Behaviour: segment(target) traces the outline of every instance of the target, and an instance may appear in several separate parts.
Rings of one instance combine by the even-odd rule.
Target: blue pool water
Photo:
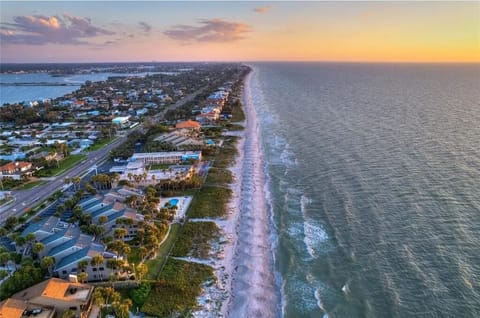
[[[172,199],[168,201],[170,202],[169,203],[171,207],[177,206],[179,200],[177,199]]]

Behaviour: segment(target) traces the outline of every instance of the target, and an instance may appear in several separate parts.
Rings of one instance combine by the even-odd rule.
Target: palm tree
[[[41,268],[46,269],[51,277],[52,275],[53,277],[53,267],[55,263],[55,258],[54,258],[50,256],[43,257],[40,263]]]
[[[100,225],[101,225],[105,224],[108,220],[108,217],[104,215],[103,215],[99,217],[98,221]]]
[[[118,301],[112,302],[112,307],[115,313],[115,316],[119,318],[128,318],[129,316],[129,312],[131,305],[132,307],[132,302],[131,300],[127,298],[128,299],[123,299],[122,301]]]
[[[74,185],[75,191],[77,190],[77,186],[81,183],[81,178],[77,176],[78,177],[74,177],[72,180],[72,181]]]
[[[82,283],[86,282],[88,277],[88,273],[86,272],[82,272],[77,274],[77,279]]]
[[[65,177],[64,182],[66,185],[69,185],[71,181],[71,178],[69,177]]]
[[[127,205],[128,205],[133,208],[135,208],[137,204],[137,201],[138,199],[136,195],[131,195],[127,197],[125,201]]]
[[[77,265],[78,272],[84,271],[87,267],[88,265],[88,261],[86,260],[82,260],[78,262]]]
[[[37,243],[33,244],[32,248],[32,252],[37,255],[45,248],[44,244],[40,243]]]
[[[114,237],[117,239],[123,239],[126,235],[127,234],[127,230],[124,228],[116,228],[114,231]]]
[[[141,281],[145,274],[147,274],[148,270],[148,268],[145,264],[141,263],[137,265],[135,269],[135,272],[137,276],[139,281]]]
[[[91,260],[91,265],[94,267],[96,267],[102,264],[103,264],[104,260],[104,257],[100,254],[96,254],[98,255],[93,256]]]
[[[139,249],[139,254],[143,262],[143,259],[147,256],[148,250],[145,246],[140,246]]]
[[[98,267],[104,263],[104,257],[102,255],[98,254],[94,256],[93,256],[91,260],[91,263],[92,267]],[[100,275],[101,280],[103,280],[103,276],[101,272]]]

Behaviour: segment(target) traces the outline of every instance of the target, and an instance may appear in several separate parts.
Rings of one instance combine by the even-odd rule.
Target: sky
[[[2,1],[0,5],[0,63],[62,62],[197,61],[330,61],[369,62],[480,62],[480,2],[421,2],[417,1],[403,2],[365,2],[279,1],[271,2],[249,1],[240,2],[230,1],[175,1],[171,2],[163,1],[132,2],[124,1],[49,1]]]

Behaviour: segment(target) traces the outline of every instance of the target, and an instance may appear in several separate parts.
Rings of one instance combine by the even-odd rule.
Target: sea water
[[[246,93],[248,119],[255,128],[246,141],[246,159],[243,179],[244,197],[239,235],[242,261],[234,278],[233,317],[480,317],[480,68],[477,64],[362,64],[309,63],[253,63]]]

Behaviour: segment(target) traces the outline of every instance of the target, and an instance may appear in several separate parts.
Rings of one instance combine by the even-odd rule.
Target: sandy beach
[[[270,223],[271,211],[267,198],[265,170],[255,111],[249,95],[249,88],[252,72],[245,80],[242,99],[247,119],[244,131],[231,132],[227,134],[240,137],[237,144],[238,154],[231,169],[235,180],[231,185],[233,193],[229,203],[227,217],[223,219],[207,219],[216,222],[224,235],[224,243],[213,247],[212,260],[207,262],[214,268],[217,279],[217,283],[208,287],[204,285],[204,293],[197,299],[202,308],[194,313],[194,317],[275,317],[279,315],[279,292],[276,286],[273,268],[273,256],[271,246],[271,228]]]
[[[212,266],[217,280],[216,284],[209,286],[204,286],[204,291],[197,300],[201,308],[193,313],[194,317],[210,318],[219,317],[228,317],[228,308],[232,294],[232,275],[235,268],[234,261],[235,251],[237,244],[237,230],[240,214],[242,173],[244,164],[244,155],[245,131],[236,131],[223,134],[226,136],[234,136],[239,137],[236,147],[238,152],[233,165],[229,169],[232,173],[234,182],[230,186],[232,190],[232,196],[228,204],[226,218],[214,218],[190,219],[191,222],[204,222],[208,221],[215,222],[221,231],[222,237],[219,244],[213,246],[211,260],[200,260],[188,259],[188,261],[195,262],[195,261]]]

